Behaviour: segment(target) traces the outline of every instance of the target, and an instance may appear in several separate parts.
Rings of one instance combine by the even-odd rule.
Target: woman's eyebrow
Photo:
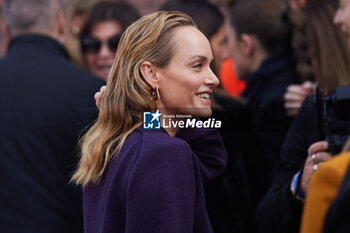
[[[209,60],[206,56],[200,55],[197,55],[193,56],[189,59],[193,59],[197,58],[201,61],[206,62]]]

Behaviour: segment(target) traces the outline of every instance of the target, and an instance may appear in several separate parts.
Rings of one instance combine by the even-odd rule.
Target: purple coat
[[[84,188],[83,195],[84,221],[85,233],[179,233],[199,233],[213,232],[210,223],[206,209],[203,187],[203,181],[209,180],[220,174],[224,169],[227,157],[220,135],[216,130],[208,129],[181,129],[175,137],[170,137],[164,129],[156,130],[150,130],[139,128],[128,136],[119,154],[113,159],[97,185],[89,185]]]

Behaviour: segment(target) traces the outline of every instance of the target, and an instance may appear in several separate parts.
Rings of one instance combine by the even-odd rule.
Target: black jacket
[[[281,156],[281,160],[278,165],[271,185],[269,190],[258,207],[256,213],[256,220],[258,224],[259,232],[274,233],[292,232],[297,233],[299,230],[302,208],[302,203],[295,198],[290,191],[290,187],[293,177],[298,171],[302,171],[306,159],[308,155],[308,149],[311,144],[321,140],[325,140],[324,131],[324,122],[319,114],[315,102],[315,97],[308,97],[304,102],[300,111],[289,131],[282,148]],[[329,124],[328,131],[340,137],[346,137],[350,128],[350,121],[342,120],[336,117],[334,105],[330,104],[327,107],[327,117]],[[328,96],[333,95],[331,91]]]
[[[0,61],[0,188],[0,228],[2,233],[43,233],[82,232],[82,213],[81,192],[80,188],[68,183],[78,160],[76,152],[78,147],[77,142],[82,131],[98,115],[94,100],[94,93],[98,91],[103,82],[78,68],[69,61],[66,51],[61,45],[49,37],[38,35],[27,35],[18,37],[10,42],[8,55]]]
[[[308,147],[313,143],[320,140],[318,128],[318,117],[317,112],[314,106],[312,98],[307,98],[304,102],[302,107],[299,113],[291,127],[283,145],[281,156],[281,160],[277,167],[277,171],[274,175],[272,183],[269,190],[262,201],[257,208],[256,217],[259,232],[273,233],[294,232],[298,232],[299,228],[302,205],[302,203],[295,199],[290,190],[290,186],[293,176],[300,170],[302,170],[303,165],[308,155]]]
[[[247,181],[245,167],[242,158],[242,154],[239,148],[239,138],[242,132],[244,122],[241,121],[244,115],[244,108],[241,103],[234,99],[216,92],[215,91],[213,97],[221,108],[213,108],[213,113],[211,117],[222,122],[222,126],[219,130],[223,140],[228,156],[227,164],[224,172],[220,175],[212,180],[205,183],[205,193],[207,209],[211,224],[215,233],[247,233],[251,232],[252,223],[251,221],[253,214],[252,208],[249,197],[249,189]]]
[[[284,107],[284,101],[283,97],[287,87],[290,85],[298,82],[298,78],[295,67],[296,63],[292,49],[288,47],[278,50],[264,60],[259,69],[247,78],[247,84],[242,96],[248,100],[247,108],[248,110],[248,116],[241,121],[250,122],[249,126],[241,136],[241,143],[243,150],[250,188],[252,194],[253,206],[255,207],[263,197],[268,188],[272,172],[280,158],[280,152],[283,141],[293,120],[293,118],[287,116]]]

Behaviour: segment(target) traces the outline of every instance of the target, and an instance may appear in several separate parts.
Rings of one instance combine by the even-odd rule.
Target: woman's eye
[[[202,68],[204,66],[200,63],[196,64],[193,66],[193,68],[198,69],[198,70]]]

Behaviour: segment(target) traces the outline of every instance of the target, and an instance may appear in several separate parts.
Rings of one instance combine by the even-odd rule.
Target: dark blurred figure
[[[247,116],[239,122],[246,123],[246,129],[240,136],[241,145],[244,156],[252,198],[253,207],[255,208],[266,192],[272,177],[272,172],[280,158],[280,152],[284,138],[294,118],[288,117],[284,109],[283,95],[288,85],[299,82],[296,70],[296,60],[290,43],[291,37],[291,24],[284,16],[287,6],[283,0],[249,0],[239,1],[231,8],[230,15],[231,20],[230,35],[230,51],[239,77],[247,79],[247,86],[242,95],[247,101],[246,107],[248,112]]]
[[[223,126],[220,130],[228,155],[228,162],[224,173],[213,180],[205,183],[205,194],[208,213],[214,232],[219,233],[233,232],[240,233],[250,232],[249,221],[252,215],[251,205],[248,198],[249,196],[245,171],[238,144],[239,128],[238,119],[239,121],[241,103],[231,97],[221,88],[214,88],[213,113],[211,117],[222,121]],[[207,1],[199,0],[177,0],[167,2],[160,10],[177,11],[184,12],[193,18],[199,29],[208,39],[212,48],[214,58],[211,67],[215,74],[221,68],[221,64],[228,56],[228,40],[225,26],[225,18],[217,6]]]
[[[109,72],[114,60],[116,52],[121,35],[126,28],[140,17],[136,9],[127,3],[125,2],[111,2],[103,1],[96,4],[93,8],[84,25],[83,26],[80,38],[81,40],[81,46],[85,62],[88,69],[95,75],[106,81],[107,81]]]
[[[83,232],[81,190],[68,183],[75,167],[77,142],[81,131],[96,117],[96,108],[93,96],[102,84],[100,80],[82,71],[70,62],[67,53],[61,44],[64,40],[66,29],[64,19],[63,3],[59,0],[5,0],[3,7],[7,36],[10,40],[8,54],[0,62],[0,107],[2,112],[0,116],[0,180],[1,184],[0,197],[0,228],[2,233],[63,233],[76,233]]]
[[[348,119],[340,119],[336,113],[336,105],[327,103],[327,107],[320,111],[315,102],[317,98],[309,97],[304,101],[299,113],[289,131],[282,148],[281,157],[270,188],[257,210],[257,220],[260,232],[272,233],[289,232],[299,232],[300,222],[304,198],[308,196],[309,182],[318,166],[330,158],[328,151],[334,137],[346,139],[349,133],[350,125]],[[322,84],[323,89],[330,89],[344,83],[350,83],[349,60],[349,54],[347,50],[344,36],[338,28],[333,25],[333,19],[338,4],[335,0],[307,1],[301,13],[302,18],[294,16],[294,12],[290,12],[289,17],[295,25],[294,43],[299,55],[299,66],[305,75],[312,76]],[[335,90],[324,92],[324,96],[329,98],[334,96]],[[327,137],[329,142],[319,142]],[[326,112],[328,118],[324,117]]]

